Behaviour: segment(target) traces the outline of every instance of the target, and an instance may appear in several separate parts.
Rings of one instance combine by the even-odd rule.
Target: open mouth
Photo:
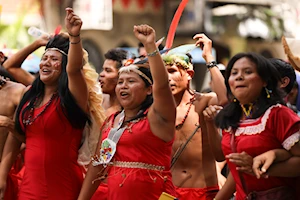
[[[129,94],[126,92],[120,92],[120,96],[123,97],[123,98],[128,96]]]
[[[48,74],[52,72],[50,69],[44,68],[41,70],[42,74]]]

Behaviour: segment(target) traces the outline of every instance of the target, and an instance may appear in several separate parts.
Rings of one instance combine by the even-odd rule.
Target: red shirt
[[[257,156],[269,150],[284,148],[288,150],[299,140],[299,132],[300,118],[292,111],[286,107],[278,104],[269,108],[262,116],[256,119],[250,119],[241,121],[238,128],[235,133],[235,144],[237,153],[240,153],[244,151],[253,157]],[[248,192],[257,191],[262,191],[277,187],[294,183],[294,178],[273,177],[257,179],[256,177],[248,174],[242,173],[245,180]],[[236,169],[236,165],[227,160],[231,172],[236,182],[237,200],[246,198],[245,196],[238,173]],[[227,155],[233,152],[230,143],[232,130],[223,130],[222,147],[224,154]]]

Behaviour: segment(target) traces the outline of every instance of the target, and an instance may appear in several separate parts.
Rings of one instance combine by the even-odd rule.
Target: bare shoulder
[[[8,94],[11,98],[13,100],[14,104],[18,105],[23,95],[27,90],[27,88],[30,89],[22,84],[10,81],[8,82],[7,83],[7,90]]]
[[[217,97],[216,93],[212,92],[206,93],[201,93],[195,92],[195,99],[194,103],[195,107],[195,112],[199,113],[197,114],[202,114],[203,110],[208,106],[210,105],[217,104]]]
[[[26,86],[23,85],[23,84],[10,81],[7,83],[7,84],[9,91],[10,92],[14,94],[24,94],[22,93],[26,90]]]

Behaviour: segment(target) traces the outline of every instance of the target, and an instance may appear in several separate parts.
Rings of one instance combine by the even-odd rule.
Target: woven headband
[[[58,51],[63,54],[63,55],[68,56],[65,52],[57,48],[53,48],[55,47],[51,48],[47,48],[45,51],[45,53],[48,51],[53,50]]]
[[[138,66],[134,65],[128,65],[130,66],[122,67],[121,68],[120,67],[119,74],[125,72],[125,73],[134,72],[136,73],[148,81],[148,82],[151,86],[153,84],[150,78],[147,76],[141,71],[140,71]]]

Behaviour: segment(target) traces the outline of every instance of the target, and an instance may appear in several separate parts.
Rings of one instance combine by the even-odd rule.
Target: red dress
[[[286,107],[281,105],[276,105],[269,108],[260,118],[241,121],[239,127],[235,133],[235,143],[237,152],[240,153],[244,151],[253,157],[261,154],[269,150],[284,148],[288,150],[299,140],[300,136],[299,130],[300,120],[298,116],[293,111]],[[291,178],[275,177],[264,178],[258,179],[254,176],[242,173],[245,180],[248,192],[257,191],[262,191],[277,187],[286,185],[294,187],[295,185],[295,179]],[[237,200],[245,199],[245,196],[238,173],[236,169],[236,165],[227,160],[228,165],[236,183],[237,196],[236,197]],[[232,153],[230,142],[231,136],[231,129],[223,131],[222,148],[225,155]]]
[[[18,198],[18,190],[20,185],[22,181],[23,173],[24,169],[23,165],[24,155],[24,151],[20,152],[8,175],[6,188],[4,198],[6,200],[17,200]]]
[[[176,194],[174,186],[172,183],[170,168],[171,156],[171,151],[173,140],[169,142],[165,142],[153,134],[150,129],[150,125],[147,117],[145,117],[128,124],[117,145],[117,149],[113,159],[114,165],[109,169],[107,181],[108,187],[108,200],[129,200],[136,199],[151,200],[158,199],[163,192],[166,192],[174,196]],[[106,121],[103,127],[103,139],[108,137],[108,134],[113,124],[116,114],[114,114]]]
[[[24,175],[20,189],[19,196],[19,200],[39,200],[43,199],[54,200],[76,200],[79,194],[83,180],[83,174],[80,167],[77,162],[78,151],[81,141],[83,130],[73,128],[63,113],[60,104],[60,99],[56,97],[50,104],[43,114],[42,114],[34,121],[32,125],[27,125],[25,130],[26,138],[25,161],[24,165],[25,169]],[[43,110],[45,105],[34,110],[33,118]]]

